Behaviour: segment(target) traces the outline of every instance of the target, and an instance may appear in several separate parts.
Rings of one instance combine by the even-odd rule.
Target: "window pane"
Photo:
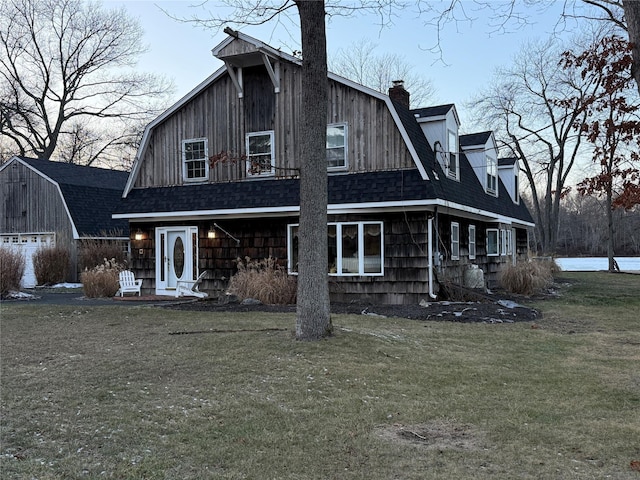
[[[201,160],[197,161],[190,161],[186,163],[187,174],[187,178],[198,178],[206,176],[206,162]]]
[[[290,263],[289,268],[290,272],[298,272],[298,267],[299,259],[298,261],[299,237],[299,227],[296,225],[290,227]]]
[[[338,245],[337,238],[337,227],[334,223],[334,225],[328,225],[328,272],[332,274],[337,274]]]
[[[498,230],[487,230],[487,255],[498,255]]]
[[[381,237],[382,233],[381,225],[377,224],[363,224],[364,246],[364,273],[382,273],[382,252],[381,245],[382,241]]]
[[[344,147],[344,126],[327,126],[327,136],[326,147],[329,148],[340,147]]]
[[[342,273],[358,273],[358,225],[346,224],[342,226]]]
[[[270,155],[271,149],[271,137],[268,133],[264,135],[253,135],[249,137],[249,155],[266,154]]]
[[[185,160],[201,159],[205,157],[205,141],[197,141],[195,142],[189,142],[185,144]]]
[[[328,167],[337,167],[345,165],[345,153],[344,148],[332,148],[327,150],[326,152]]]

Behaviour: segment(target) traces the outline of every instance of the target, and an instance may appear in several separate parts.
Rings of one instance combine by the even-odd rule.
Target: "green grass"
[[[562,273],[560,296],[534,305],[545,312],[538,324],[525,323],[494,325],[425,322],[365,316],[335,316],[336,337],[315,343],[296,342],[293,337],[293,314],[240,314],[173,311],[150,307],[63,307],[9,303],[0,305],[1,375],[0,477],[11,479],[115,478],[120,479],[493,479],[640,479],[629,464],[640,457],[640,276]],[[203,332],[174,336],[171,332]]]

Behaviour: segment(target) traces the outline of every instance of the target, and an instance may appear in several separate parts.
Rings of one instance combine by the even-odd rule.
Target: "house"
[[[327,264],[332,301],[361,300],[380,303],[413,303],[437,294],[438,281],[463,282],[468,269],[480,267],[490,285],[502,266],[528,256],[528,229],[534,225],[530,214],[513,189],[514,181],[504,182],[497,163],[497,150],[493,134],[459,135],[459,119],[454,104],[409,110],[409,93],[399,81],[385,95],[330,73],[327,117],[327,148],[329,243]],[[127,220],[133,233],[131,266],[149,294],[173,294],[178,280],[193,280],[204,270],[209,271],[200,289],[212,294],[223,291],[235,269],[235,258],[275,258],[294,276],[297,271],[300,148],[299,131],[301,104],[300,60],[243,33],[227,30],[229,36],[212,51],[225,64],[146,127],[133,168],[113,218]]]
[[[23,253],[27,262],[21,286],[29,288],[37,285],[31,256],[39,247],[56,244],[66,246],[70,252],[71,262],[69,281],[77,282],[79,278],[78,248],[83,239],[91,238],[119,242],[126,250],[129,236],[128,222],[111,218],[112,211],[119,202],[128,177],[127,172],[110,170],[19,156],[15,156],[0,166],[0,202],[2,213],[0,220],[0,245]]]

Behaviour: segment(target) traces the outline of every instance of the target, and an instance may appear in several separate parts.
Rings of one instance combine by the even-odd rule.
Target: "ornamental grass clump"
[[[126,264],[126,250],[121,243],[114,241],[110,241],[94,238],[90,238],[81,240],[79,251],[79,265],[81,271],[92,269],[97,266],[102,265],[105,259],[114,259],[120,264]]]
[[[70,269],[70,253],[68,249],[61,245],[49,246],[39,247],[33,255],[33,263],[34,271],[38,285],[51,285],[63,282],[67,279]]]
[[[114,297],[119,288],[119,274],[125,267],[114,258],[109,260],[105,258],[101,264],[91,269],[86,269],[81,275],[81,279],[85,296],[91,298]]]
[[[276,260],[271,257],[255,261],[246,256],[244,260],[238,258],[236,262],[238,270],[230,279],[228,291],[242,300],[249,298],[257,299],[265,304],[293,304],[296,300],[297,281],[295,276],[289,275],[285,268],[278,264]]]
[[[554,272],[559,270],[554,261],[528,261],[505,267],[500,273],[499,278],[500,285],[506,290],[511,293],[526,295],[531,295],[542,291],[552,285]]]
[[[18,291],[20,288],[22,276],[24,275],[25,267],[25,259],[22,253],[12,251],[6,248],[0,247],[0,295],[4,295],[10,291]]]

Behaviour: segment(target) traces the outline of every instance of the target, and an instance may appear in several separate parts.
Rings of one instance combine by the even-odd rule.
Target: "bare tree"
[[[48,158],[59,152],[68,161],[90,164],[116,147],[121,148],[136,142],[136,123],[156,115],[171,86],[161,77],[134,71],[135,63],[144,49],[141,42],[143,33],[138,22],[127,15],[125,10],[105,10],[98,4],[81,0],[0,0],[0,117],[0,130],[5,144],[11,145],[16,153]]]
[[[566,52],[563,56],[563,63],[566,68],[578,68],[583,76],[592,78],[597,88],[588,101],[588,114],[585,119],[575,124],[574,128],[585,135],[587,140],[593,145],[593,160],[597,168],[593,175],[583,180],[578,186],[580,193],[602,195],[606,198],[607,238],[607,254],[609,262],[609,271],[615,271],[614,250],[615,228],[613,210],[618,206],[624,206],[629,209],[640,203],[637,193],[639,189],[636,180],[640,175],[640,170],[631,164],[639,159],[638,149],[640,145],[640,121],[638,117],[639,105],[637,97],[629,88],[632,81],[629,74],[631,62],[631,48],[627,41],[614,35],[605,37],[581,53]]]
[[[403,80],[407,90],[411,92],[411,102],[414,107],[424,106],[434,99],[435,89],[432,80],[423,78],[414,72],[413,68],[401,54],[379,53],[377,44],[366,38],[362,39],[347,47],[338,49],[329,59],[329,69],[337,74],[373,89],[382,93],[386,93],[394,80]]]
[[[515,59],[512,66],[499,69],[491,86],[478,94],[475,100],[471,102],[477,120],[489,124],[496,132],[502,150],[519,159],[532,193],[532,203],[538,237],[542,251],[548,255],[555,250],[561,197],[567,192],[567,180],[580,152],[582,137],[573,130],[573,124],[586,116],[587,99],[595,87],[591,78],[583,79],[575,69],[563,69],[559,64],[563,49],[550,40],[543,43],[525,45]],[[575,100],[572,104],[565,101],[570,98]]]

